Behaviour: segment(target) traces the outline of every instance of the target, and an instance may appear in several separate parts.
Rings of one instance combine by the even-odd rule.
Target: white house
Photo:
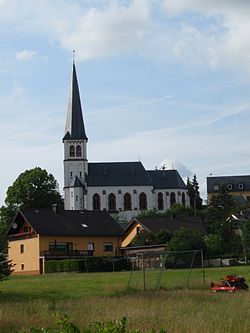
[[[146,170],[141,162],[113,162],[89,163],[87,157],[87,145],[88,139],[85,131],[79,89],[77,79],[75,64],[73,62],[73,70],[69,97],[65,133],[63,138],[64,150],[64,197],[66,210],[104,210],[114,213],[122,213],[128,220],[142,211],[153,209],[160,211],[168,210],[172,204],[179,203],[189,207],[189,198],[187,192],[187,188],[177,170]]]

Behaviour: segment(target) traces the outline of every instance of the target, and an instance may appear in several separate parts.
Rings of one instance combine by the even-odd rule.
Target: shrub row
[[[128,263],[126,259],[122,257],[87,257],[83,259],[75,259],[51,260],[45,261],[45,273],[64,272],[106,272],[116,270],[114,271],[126,270],[129,268]]]

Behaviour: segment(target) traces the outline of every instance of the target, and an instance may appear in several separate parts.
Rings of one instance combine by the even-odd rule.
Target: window
[[[218,186],[217,184],[213,186],[213,190],[216,191],[220,190],[219,189],[219,184]]]
[[[21,264],[21,270],[24,270],[24,264]]]
[[[87,246],[88,251],[94,251],[94,242],[89,241],[88,244],[88,248]]]
[[[109,242],[105,242],[103,245],[103,251],[106,252],[113,252],[113,245],[110,241],[110,244]]]
[[[127,192],[124,196],[124,210],[131,210],[132,208],[131,195],[128,193]]]
[[[24,253],[24,244],[21,244],[20,247],[20,253]]]
[[[109,193],[108,200],[108,209],[111,211],[115,211],[116,209],[116,198],[114,194],[112,192],[110,195]]]
[[[244,186],[241,182],[238,186],[239,191],[240,190],[243,190],[244,188]]]
[[[76,201],[78,201],[78,196],[76,194]]]
[[[71,170],[70,175],[71,180],[73,177],[73,172]]]
[[[77,145],[76,150],[76,155],[77,157],[81,157],[82,156],[82,152],[81,147],[80,145]]]
[[[185,206],[186,202],[185,195],[184,191],[182,194],[182,205]]]
[[[98,195],[97,193],[93,195],[93,210],[100,210],[101,206],[100,202],[100,198],[99,193]]]
[[[227,185],[227,189],[230,190],[232,190],[233,187],[231,183]]]
[[[135,188],[133,192],[135,194],[137,194],[137,190]]]
[[[70,147],[70,157],[75,157],[75,148],[72,144]]]
[[[161,192],[159,193],[158,194],[158,210],[163,210],[164,208],[163,198],[163,194]]]
[[[137,226],[136,229],[136,233],[137,235],[140,234],[141,230],[140,226]]]
[[[171,192],[170,195],[170,204],[171,206],[176,203],[176,196],[174,192]]]
[[[54,242],[50,242],[49,245],[49,251],[61,252],[65,252],[72,251],[73,249],[73,243],[65,242],[58,242],[55,240]]]
[[[141,194],[140,192],[139,199],[139,209],[142,210],[146,210],[147,208],[147,197],[145,193],[143,191]]]
[[[82,171],[80,171],[79,174],[80,178],[82,178]]]

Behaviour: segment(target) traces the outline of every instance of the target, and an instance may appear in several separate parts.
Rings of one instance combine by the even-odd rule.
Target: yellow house
[[[88,256],[116,256],[119,252],[121,236],[125,233],[122,229],[107,212],[101,211],[68,211],[55,209],[41,209],[37,210],[31,209],[23,209],[18,212],[11,224],[7,234],[9,247],[8,252],[9,258],[15,265],[13,274],[44,274],[44,264],[46,260],[57,259],[80,258]]]

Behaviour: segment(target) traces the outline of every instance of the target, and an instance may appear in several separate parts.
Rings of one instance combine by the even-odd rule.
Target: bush
[[[83,328],[82,333],[140,333],[140,330],[133,330],[127,331],[127,320],[125,317],[120,320],[112,321],[107,321],[97,322],[92,325],[88,328]],[[23,331],[19,333],[81,333],[79,328],[69,321],[68,317],[65,314],[63,318],[58,318],[53,328],[41,328],[43,329],[32,328],[27,332]],[[160,330],[160,333],[166,333],[166,330]],[[152,328],[149,333],[153,333],[155,332]]]
[[[51,260],[45,261],[45,273],[66,272],[109,272],[114,270],[117,271],[124,270],[128,269],[128,263],[126,259],[122,257],[87,257],[83,259],[79,259]]]

